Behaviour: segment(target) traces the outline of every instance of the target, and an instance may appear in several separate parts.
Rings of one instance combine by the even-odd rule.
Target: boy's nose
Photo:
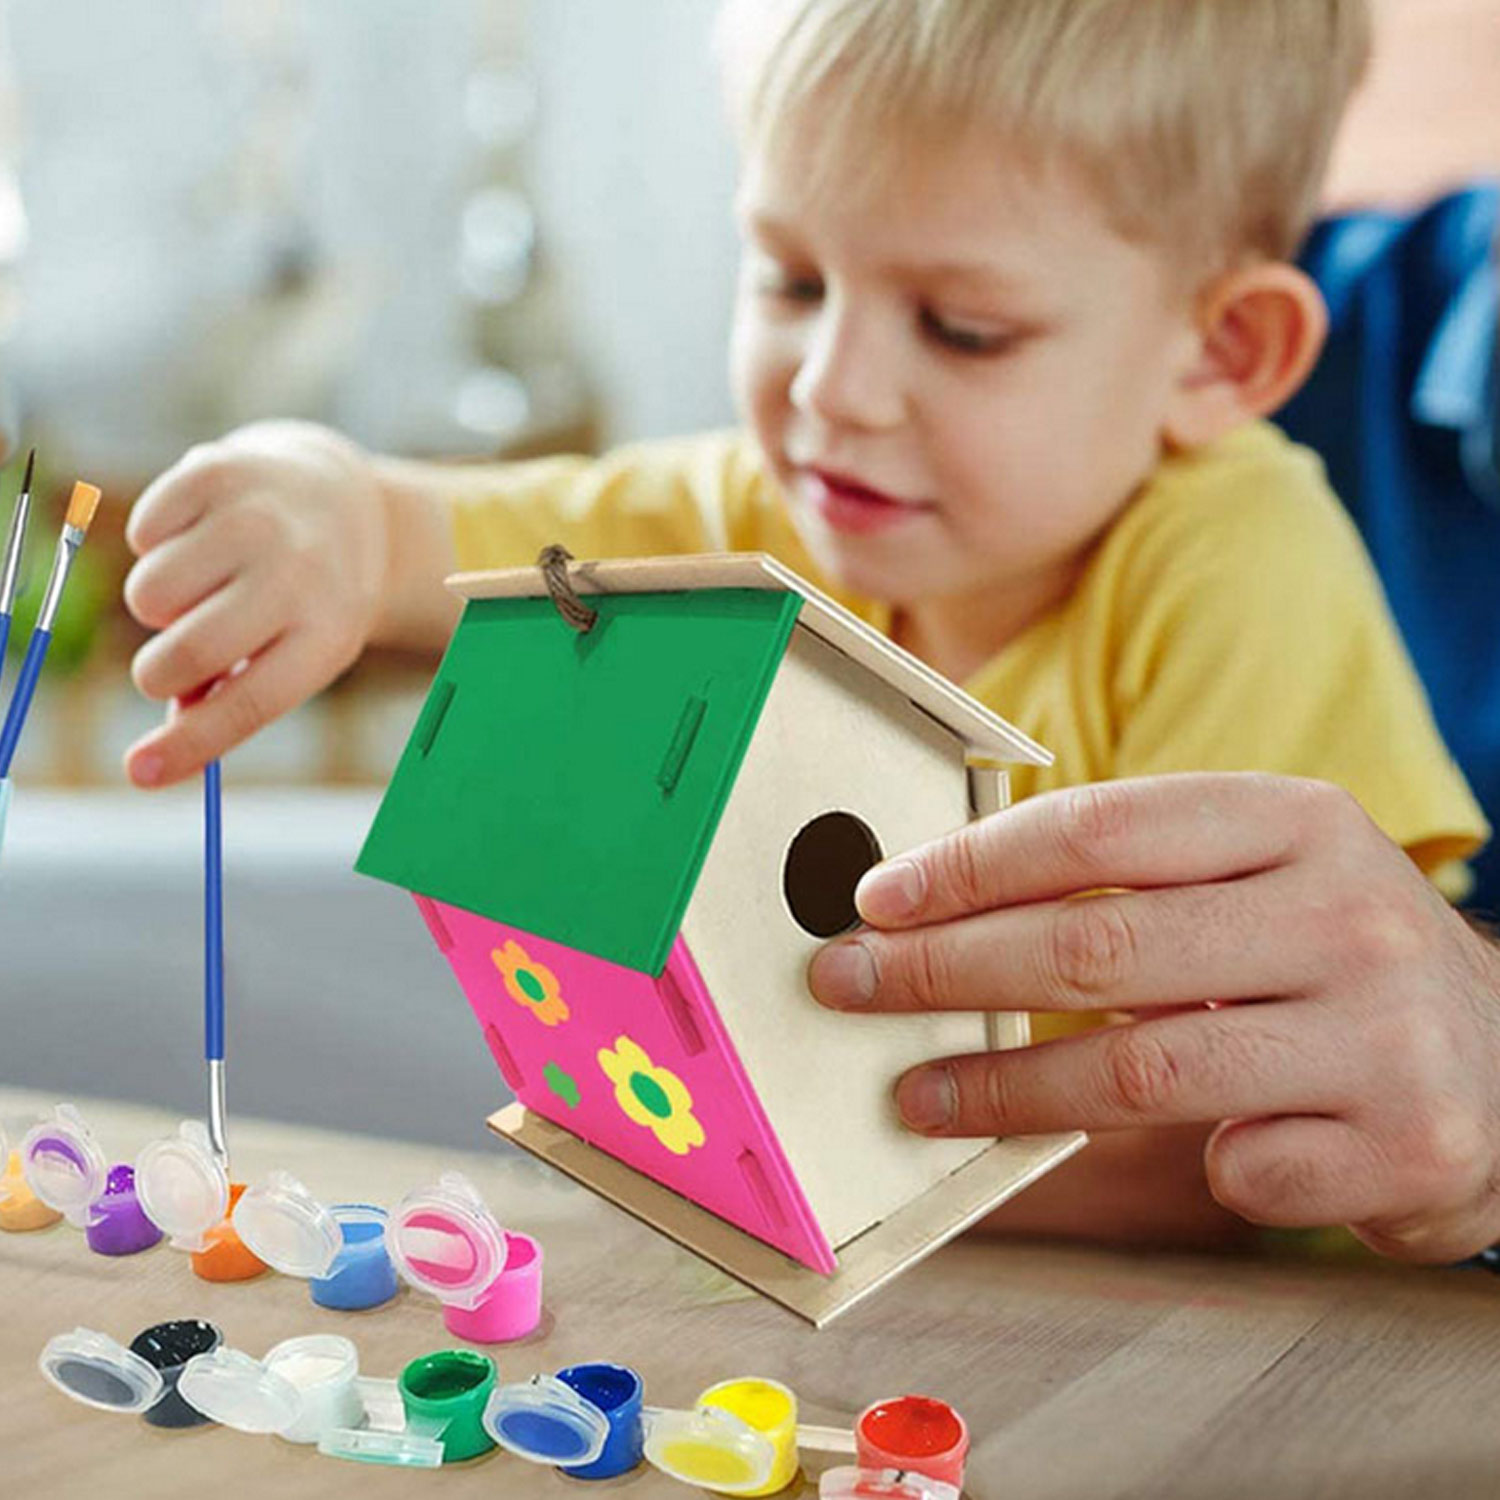
[[[872,320],[858,320],[834,308],[827,308],[809,327],[808,342],[789,391],[793,406],[830,424],[876,429],[897,425],[904,417],[905,403],[899,380],[896,360]]]

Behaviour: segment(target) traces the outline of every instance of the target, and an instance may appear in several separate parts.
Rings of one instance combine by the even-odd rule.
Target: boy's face
[[[739,199],[745,242],[732,353],[736,397],[787,494],[796,526],[818,563],[843,586],[899,605],[1001,587],[1050,603],[1067,591],[1091,542],[1121,509],[1160,456],[1163,416],[1196,351],[1190,297],[1160,254],[1115,235],[1085,189],[1060,173],[1040,178],[1007,161],[994,140],[976,137],[910,146],[868,192],[828,197],[813,192],[806,167],[785,149],[750,155]]]

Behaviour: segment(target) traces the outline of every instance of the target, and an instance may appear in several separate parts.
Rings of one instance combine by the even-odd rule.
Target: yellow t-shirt
[[[1328,486],[1319,459],[1264,423],[1246,426],[1217,444],[1166,459],[1098,544],[1076,588],[1063,603],[1004,646],[962,686],[1053,752],[1052,767],[1012,769],[1014,795],[1098,780],[1183,770],[1256,770],[1324,779],[1352,792],[1379,826],[1451,895],[1462,893],[1462,865],[1489,833],[1483,816],[1437,733],[1430,710],[1356,530]],[[578,558],[746,550],[770,553],[881,629],[889,629],[890,609],[828,585],[797,537],[778,486],[748,436],[723,433],[624,448],[602,459],[555,458],[509,466],[500,489],[457,504],[453,528],[461,567],[482,568],[529,564],[546,543],[561,542]]]

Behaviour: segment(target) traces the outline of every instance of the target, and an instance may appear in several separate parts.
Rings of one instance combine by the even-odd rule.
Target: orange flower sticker
[[[507,941],[502,949],[492,950],[491,958],[501,976],[510,997],[545,1026],[554,1027],[570,1019],[570,1010],[560,993],[559,981],[549,968],[533,960],[521,945],[513,941]]]

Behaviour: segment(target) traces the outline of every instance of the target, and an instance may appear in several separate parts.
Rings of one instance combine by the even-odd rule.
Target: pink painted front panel
[[[419,895],[416,900],[430,931],[458,977],[502,1074],[525,1106],[811,1268],[826,1272],[836,1269],[833,1254],[802,1193],[680,935],[661,980]]]

